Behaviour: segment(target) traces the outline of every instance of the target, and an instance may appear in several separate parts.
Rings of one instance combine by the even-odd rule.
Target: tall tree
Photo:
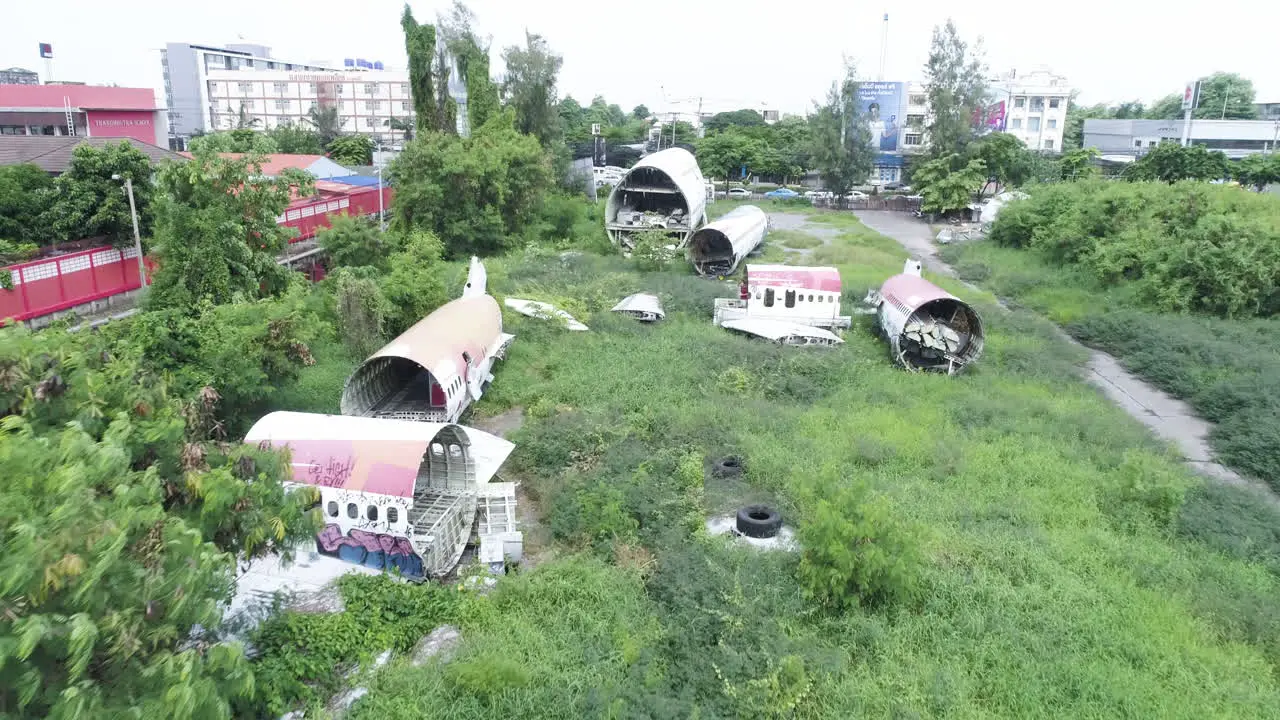
[[[239,128],[234,130],[224,131],[193,137],[189,144],[189,148],[193,153],[197,150],[204,149],[214,152],[249,153],[253,152],[266,154],[271,153],[281,152],[273,136],[247,128]]]
[[[1022,140],[1011,134],[999,132],[987,135],[971,144],[969,148],[969,156],[983,161],[988,180],[982,188],[981,193],[985,193],[992,185],[1013,186],[1020,185],[1029,178],[1031,170],[1031,154]]]
[[[633,118],[641,120],[647,119],[651,114],[649,109],[643,104],[633,107],[632,114]]]
[[[758,111],[751,109],[742,109],[734,111],[718,113],[707,120],[704,125],[707,132],[718,132],[733,127],[757,127],[765,125],[764,119]]]
[[[336,162],[344,165],[367,166],[372,164],[372,156],[374,149],[374,141],[368,135],[348,135],[337,138],[326,147],[329,157]]]
[[[1233,169],[1233,177],[1244,186],[1251,188],[1258,192],[1262,192],[1269,185],[1280,183],[1280,156],[1273,153],[1266,154],[1255,154],[1247,156],[1238,161]]]
[[[439,34],[443,37],[445,47],[456,63],[467,90],[467,105],[469,126],[474,129],[484,125],[499,109],[499,89],[490,76],[490,38],[481,38],[475,31],[475,14],[460,0],[455,0],[448,16],[438,15]]]
[[[867,182],[877,151],[872,145],[873,139],[866,114],[861,111],[857,97],[859,84],[853,64],[846,64],[844,78],[832,85],[825,104],[818,105],[810,118],[811,152],[813,166],[819,171],[827,190],[844,195],[854,186]]]
[[[41,221],[41,215],[52,201],[54,181],[46,171],[33,164],[0,166],[0,241],[9,241],[19,244],[46,244],[51,238],[47,224]]]
[[[100,148],[83,143],[74,149],[69,169],[55,180],[54,201],[49,217],[57,239],[75,240],[87,237],[104,236],[118,246],[132,245],[133,229],[128,196],[124,193],[123,178],[131,178],[141,234],[150,235],[152,222],[153,168],[149,158],[142,152],[127,142],[107,143]]]
[[[410,88],[418,131],[420,135],[433,130],[436,113],[436,101],[433,89],[433,79],[432,66],[435,58],[436,38],[436,28],[431,25],[421,25],[416,21],[407,2],[402,13],[401,24],[405,37],[406,52],[408,57]]]
[[[263,120],[259,117],[250,115],[245,104],[241,102],[238,110],[236,122],[236,129],[252,129],[261,125]]]
[[[1250,80],[1236,73],[1217,72],[1201,80],[1198,102],[1192,116],[1197,119],[1257,119],[1258,115],[1254,106],[1255,90]],[[1181,93],[1164,97],[1152,105],[1146,116],[1152,119],[1179,119],[1184,116]]]
[[[556,83],[563,59],[553,52],[544,38],[539,35],[526,32],[526,46],[509,46],[502,52],[506,70],[503,86],[503,94],[508,106],[514,109],[516,130],[537,137],[544,147],[550,147],[559,139],[560,133],[556,103]]]
[[[914,170],[912,180],[922,197],[921,210],[932,213],[945,213],[962,209],[969,205],[975,192],[979,192],[988,177],[984,162],[978,158],[967,159],[957,153],[927,161]]]
[[[1125,172],[1125,178],[1144,182],[1157,180],[1171,183],[1187,179],[1207,181],[1228,177],[1228,160],[1222,151],[1211,151],[1200,145],[1184,147],[1174,141],[1165,141],[1128,167]]]
[[[744,167],[749,170],[754,167],[761,158],[762,150],[760,143],[745,135],[737,132],[721,132],[701,138],[696,145],[696,156],[699,165],[710,173],[714,173],[724,178],[726,193],[730,179],[738,176]]]
[[[980,45],[971,49],[960,37],[953,21],[949,19],[945,25],[934,28],[929,56],[925,68],[925,90],[930,110],[927,128],[931,156],[939,157],[959,152],[974,136],[972,121],[975,110],[983,104],[986,91],[982,54]]]
[[[290,123],[284,123],[270,130],[265,134],[275,142],[279,152],[290,154],[321,154],[325,151],[319,133],[312,129]]]
[[[341,134],[342,128],[346,120],[340,116],[336,106],[328,105],[317,105],[310,108],[307,115],[306,122],[314,128],[319,142],[323,146],[327,146]]]
[[[222,158],[206,151],[197,151],[189,164],[166,166],[159,175],[160,200],[157,207],[156,238],[159,267],[148,295],[148,304],[154,309],[176,309],[193,312],[204,302],[218,304],[279,294],[286,288],[290,272],[275,261],[292,231],[278,226],[276,220],[295,194],[308,196],[314,186],[309,174],[289,169],[277,179],[261,178],[260,156],[247,156],[236,159]]]

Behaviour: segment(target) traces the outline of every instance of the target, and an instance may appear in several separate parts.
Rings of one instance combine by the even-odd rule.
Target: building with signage
[[[1255,107],[1258,113],[1258,117],[1263,120],[1280,121],[1280,102],[1271,102],[1267,103],[1255,103]]]
[[[1029,149],[1056,153],[1061,151],[1071,88],[1064,77],[1055,74],[1046,68],[1041,67],[1022,73],[1012,70],[989,80],[989,95],[991,102],[980,121],[994,131],[1002,131],[1020,138]]]
[[[130,138],[152,144],[167,145],[168,128],[165,110],[157,104],[154,91],[149,88],[130,88],[78,85],[0,85],[0,134],[9,135],[77,136],[83,137]]]
[[[39,76],[36,72],[22,68],[16,67],[0,70],[0,85],[10,84],[36,85],[40,84]]]
[[[235,128],[243,108],[244,115],[257,121],[256,128],[270,129],[283,124],[302,124],[313,107],[325,106],[337,109],[343,132],[366,134],[393,146],[403,142],[404,133],[393,126],[392,119],[412,124],[414,116],[407,71],[383,70],[310,71],[272,71],[214,70],[207,72],[206,93],[208,108],[206,130],[210,132]]]
[[[313,73],[340,69],[321,62],[299,62],[272,58],[269,47],[253,44],[231,44],[223,48],[185,43],[168,43],[161,53],[162,70],[172,145],[177,149],[183,149],[187,140],[194,134],[213,132],[214,128],[211,124],[213,111],[209,94],[209,72],[241,71],[299,73]]]
[[[1183,120],[1118,120],[1086,119],[1083,128],[1083,147],[1098,149],[1104,160],[1129,161],[1144,154],[1165,141],[1181,142],[1184,125]],[[1216,120],[1194,119],[1190,127],[1190,143],[1214,150],[1220,150],[1229,158],[1236,159],[1252,154],[1275,151],[1280,135],[1280,120]]]

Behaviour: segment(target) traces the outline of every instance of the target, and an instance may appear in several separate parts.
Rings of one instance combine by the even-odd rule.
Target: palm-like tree
[[[311,107],[305,121],[313,127],[320,138],[321,145],[325,147],[341,134],[341,130],[345,120],[339,116],[337,106],[316,105]]]
[[[415,123],[411,120],[407,118],[398,118],[394,117],[386,121],[386,125],[392,130],[403,132],[403,137],[406,142],[412,140],[414,135]]]
[[[254,117],[249,115],[245,105],[242,102],[239,107],[236,129],[251,129],[256,127],[262,123],[261,117]]]

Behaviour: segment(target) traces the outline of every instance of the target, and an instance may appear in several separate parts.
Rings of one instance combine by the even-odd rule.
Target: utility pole
[[[881,46],[879,69],[877,77],[878,81],[884,81],[884,75],[887,52],[887,39],[889,15],[886,11],[883,16]]]
[[[140,286],[145,288],[148,284],[143,257],[138,220],[131,178],[125,177],[123,190],[128,197],[134,236],[140,282]],[[118,181],[122,179],[119,174],[114,174],[111,178]]]
[[[1229,98],[1230,90],[1230,82],[1231,81],[1227,80],[1226,90],[1224,94],[1224,99],[1222,111],[1220,119],[1225,119],[1225,114],[1227,107],[1227,103]]]

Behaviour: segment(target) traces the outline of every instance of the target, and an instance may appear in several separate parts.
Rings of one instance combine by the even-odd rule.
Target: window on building
[[[381,110],[381,101],[365,101],[365,109],[369,111],[375,112]]]
[[[1030,117],[1027,121],[1027,127],[1028,131],[1033,132],[1038,132],[1040,129],[1040,117]]]
[[[1026,101],[1026,97],[1019,97],[1014,99],[1014,109],[1020,109],[1025,108]]]
[[[907,127],[914,129],[919,129],[923,127],[925,120],[925,116],[920,114],[915,114],[911,115],[906,115],[906,121]]]
[[[285,71],[290,71],[294,70],[294,66],[288,63],[284,64],[284,66]]]
[[[247,93],[251,92],[252,88],[252,83],[243,82],[238,83],[238,88],[239,92],[243,93]]]
[[[254,68],[254,61],[251,59],[244,59],[243,62],[244,67],[250,68]]]
[[[366,121],[366,127],[372,128],[376,127],[376,123],[375,118],[369,117],[365,119]]]
[[[1042,112],[1044,109],[1044,97],[1031,97],[1030,110],[1032,112]]]
[[[318,107],[318,102],[313,100],[314,101],[310,101],[308,108],[308,112],[311,110],[319,108]]]
[[[252,111],[256,109],[256,101],[251,99],[242,102],[242,107],[246,110]]]
[[[308,83],[308,92],[312,94],[317,92],[317,83]]]
[[[1049,103],[1049,109],[1058,109],[1060,106],[1061,98],[1050,98]]]
[[[349,518],[354,519],[358,518],[359,514],[357,505],[354,503],[348,503],[347,508],[347,514]]]
[[[1045,139],[1044,144],[1044,148],[1050,150],[1054,149],[1055,141],[1051,139]]]
[[[272,70],[276,69],[277,65],[274,61],[268,61],[267,64],[267,69]]]
[[[909,104],[914,105],[922,105],[926,104],[926,96],[921,94],[913,94],[909,96]]]
[[[1142,148],[1142,140],[1138,139],[1134,141],[1134,146],[1138,148]]]
[[[401,102],[401,110],[407,112],[411,111],[411,103],[407,101],[403,101],[405,102]]]
[[[289,100],[275,100],[275,109],[285,111],[289,110],[290,104]]]
[[[918,146],[922,144],[922,134],[908,133],[904,137],[904,145],[909,146]]]
[[[1055,129],[1057,126],[1057,119],[1047,119],[1047,129]]]
[[[378,87],[377,83],[364,83],[364,90],[365,94],[370,95],[376,95],[378,92]]]
[[[386,514],[387,522],[393,525],[398,522],[398,508],[393,506],[386,509]]]
[[[1148,144],[1148,147],[1155,147],[1158,145],[1159,141],[1154,140],[1150,140]]]
[[[400,83],[399,87],[401,94],[409,94],[409,83]]]
[[[336,83],[337,94],[344,94],[345,90],[345,85],[340,83],[339,83],[337,85]]]
[[[288,88],[288,83],[282,82],[273,83],[273,89],[276,94],[283,94],[287,92]]]
[[[1010,129],[1022,129],[1022,119],[1018,118],[1011,119]]]

